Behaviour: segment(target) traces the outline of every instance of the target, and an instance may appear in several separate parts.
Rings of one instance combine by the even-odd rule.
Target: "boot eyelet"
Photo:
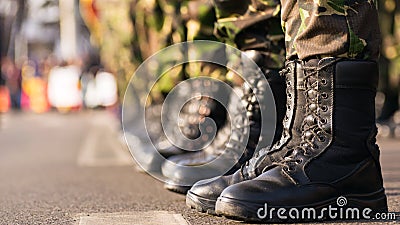
[[[290,173],[294,171],[294,169],[289,166],[284,166],[283,169],[284,171]]]
[[[296,163],[299,164],[303,163],[303,159],[301,158],[299,159],[298,160],[297,158]]]
[[[310,157],[311,155],[311,153],[307,151],[306,151],[302,154],[306,157]]]
[[[328,107],[326,106],[321,106],[321,110],[324,112],[327,112],[328,111]]]
[[[328,98],[328,94],[324,92],[321,94],[321,96],[322,98],[327,99]]]
[[[326,124],[327,122],[328,121],[324,118],[323,118],[319,121],[321,121],[321,124]]]
[[[326,79],[322,79],[321,82],[322,85],[326,85],[327,84],[327,80]]]

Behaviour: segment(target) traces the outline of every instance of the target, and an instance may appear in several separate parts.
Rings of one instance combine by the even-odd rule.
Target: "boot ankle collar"
[[[300,61],[297,63],[304,67],[309,68],[315,67],[318,70],[332,63],[335,65],[333,67],[334,85],[335,88],[351,88],[368,89],[376,92],[379,78],[378,66],[377,62],[373,61],[365,60],[356,60],[350,59],[338,58],[328,57],[330,58],[314,59],[310,59],[306,61]]]
[[[335,87],[338,88],[351,88],[368,89],[374,91],[376,91],[378,83],[379,75],[378,68],[378,64],[374,61],[365,61],[347,60],[345,61],[341,61],[336,64]]]

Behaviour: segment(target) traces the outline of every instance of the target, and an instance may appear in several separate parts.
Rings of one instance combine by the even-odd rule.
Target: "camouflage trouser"
[[[305,59],[313,57],[328,57],[328,56],[349,58],[368,59],[377,60],[379,53],[380,38],[376,6],[372,0],[281,0],[280,3],[275,0],[249,0],[245,1],[225,0],[215,0],[218,21],[216,27],[219,33],[223,34],[224,38],[236,41],[238,35],[244,32],[255,24],[260,24],[263,20],[267,21],[271,20],[275,21],[279,14],[279,10],[281,10],[281,24],[285,34],[286,58],[290,59],[294,58]],[[267,27],[266,33],[269,34],[271,28]]]
[[[267,67],[277,69],[282,68],[285,59],[284,36],[280,23],[280,6],[279,1],[275,0],[214,0],[215,9],[216,9],[217,22],[215,26],[215,34],[222,40],[237,47],[241,50],[259,50],[264,56],[265,62]]]

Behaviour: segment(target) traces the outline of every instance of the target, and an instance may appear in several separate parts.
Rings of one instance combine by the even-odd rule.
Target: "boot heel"
[[[372,210],[371,214],[377,213],[388,212],[387,199],[385,194],[384,189],[379,190],[379,191],[365,195],[351,196],[350,195],[348,199],[349,201],[349,206],[353,206],[361,209],[365,209],[368,208]]]

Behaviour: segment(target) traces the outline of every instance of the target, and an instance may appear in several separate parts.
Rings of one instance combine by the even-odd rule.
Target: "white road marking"
[[[133,165],[133,159],[123,145],[117,141],[110,141],[111,138],[107,140],[102,139],[97,131],[93,130],[88,134],[81,148],[80,153],[78,157],[78,165],[83,166],[122,166]],[[100,157],[98,151],[100,148],[107,149],[107,157]]]
[[[6,129],[8,127],[9,119],[8,115],[4,113],[5,114],[0,114],[0,130]]]
[[[77,164],[81,166],[87,166],[91,167],[102,166],[123,166],[134,165],[133,159],[126,147],[120,140],[117,130],[116,122],[111,118],[101,114],[92,117],[91,126],[87,135],[80,149],[80,152],[77,159]]]
[[[172,225],[188,225],[188,223],[181,214],[177,214],[172,212],[162,211],[149,211],[147,212],[138,212],[116,213],[103,213],[85,214],[81,214],[77,215],[78,225],[96,225],[100,224],[105,225],[116,225],[114,224],[123,225],[151,225],[155,224]]]

